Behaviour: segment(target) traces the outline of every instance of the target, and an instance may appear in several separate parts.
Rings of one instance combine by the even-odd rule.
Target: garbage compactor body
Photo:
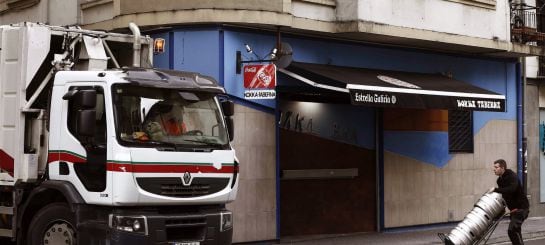
[[[446,236],[442,240],[448,245],[462,245],[477,244],[496,227],[497,223],[505,212],[506,204],[501,194],[494,192],[484,194],[476,203],[474,207],[456,227]]]

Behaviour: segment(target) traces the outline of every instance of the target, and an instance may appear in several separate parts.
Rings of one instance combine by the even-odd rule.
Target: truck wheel
[[[70,210],[67,204],[63,203],[54,203],[48,205],[40,210],[33,218],[29,226],[27,234],[27,242],[31,245],[54,245],[58,244],[75,245],[77,241],[76,236],[75,215]]]

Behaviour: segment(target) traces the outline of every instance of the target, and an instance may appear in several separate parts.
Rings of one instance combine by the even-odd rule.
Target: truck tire
[[[27,244],[32,245],[48,245],[59,244],[74,245],[77,243],[76,234],[75,216],[66,203],[52,203],[41,209],[33,218],[27,231]]]

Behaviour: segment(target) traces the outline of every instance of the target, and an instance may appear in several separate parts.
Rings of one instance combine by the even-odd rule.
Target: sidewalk
[[[457,225],[453,224],[438,228],[420,228],[416,230],[408,230],[392,232],[374,233],[361,233],[341,235],[333,235],[329,236],[325,235],[315,236],[293,237],[285,238],[281,239],[279,244],[315,245],[338,244],[348,245],[352,244],[356,245],[369,244],[442,244],[441,240],[438,238],[437,233],[449,233],[451,229]],[[528,239],[541,237],[545,237],[545,217],[530,217],[524,223],[522,228],[524,240]],[[507,231],[509,220],[505,219],[500,223],[492,235],[487,244],[501,243],[509,241]],[[269,243],[255,243],[258,244],[276,244],[269,241]]]

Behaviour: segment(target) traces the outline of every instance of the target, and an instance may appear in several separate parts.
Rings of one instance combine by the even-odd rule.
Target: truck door
[[[89,192],[101,192],[105,191],[107,184],[106,160],[107,156],[106,137],[107,132],[106,121],[105,95],[104,90],[101,86],[69,86],[63,99],[68,100],[67,106],[63,107],[62,117],[62,121],[66,126],[61,128],[59,151],[59,174],[61,179],[67,179],[71,181],[77,189],[82,187]],[[89,130],[84,133],[83,125],[91,125],[93,129],[91,134]],[[82,124],[83,119],[91,124]],[[68,175],[63,178],[62,175]]]

